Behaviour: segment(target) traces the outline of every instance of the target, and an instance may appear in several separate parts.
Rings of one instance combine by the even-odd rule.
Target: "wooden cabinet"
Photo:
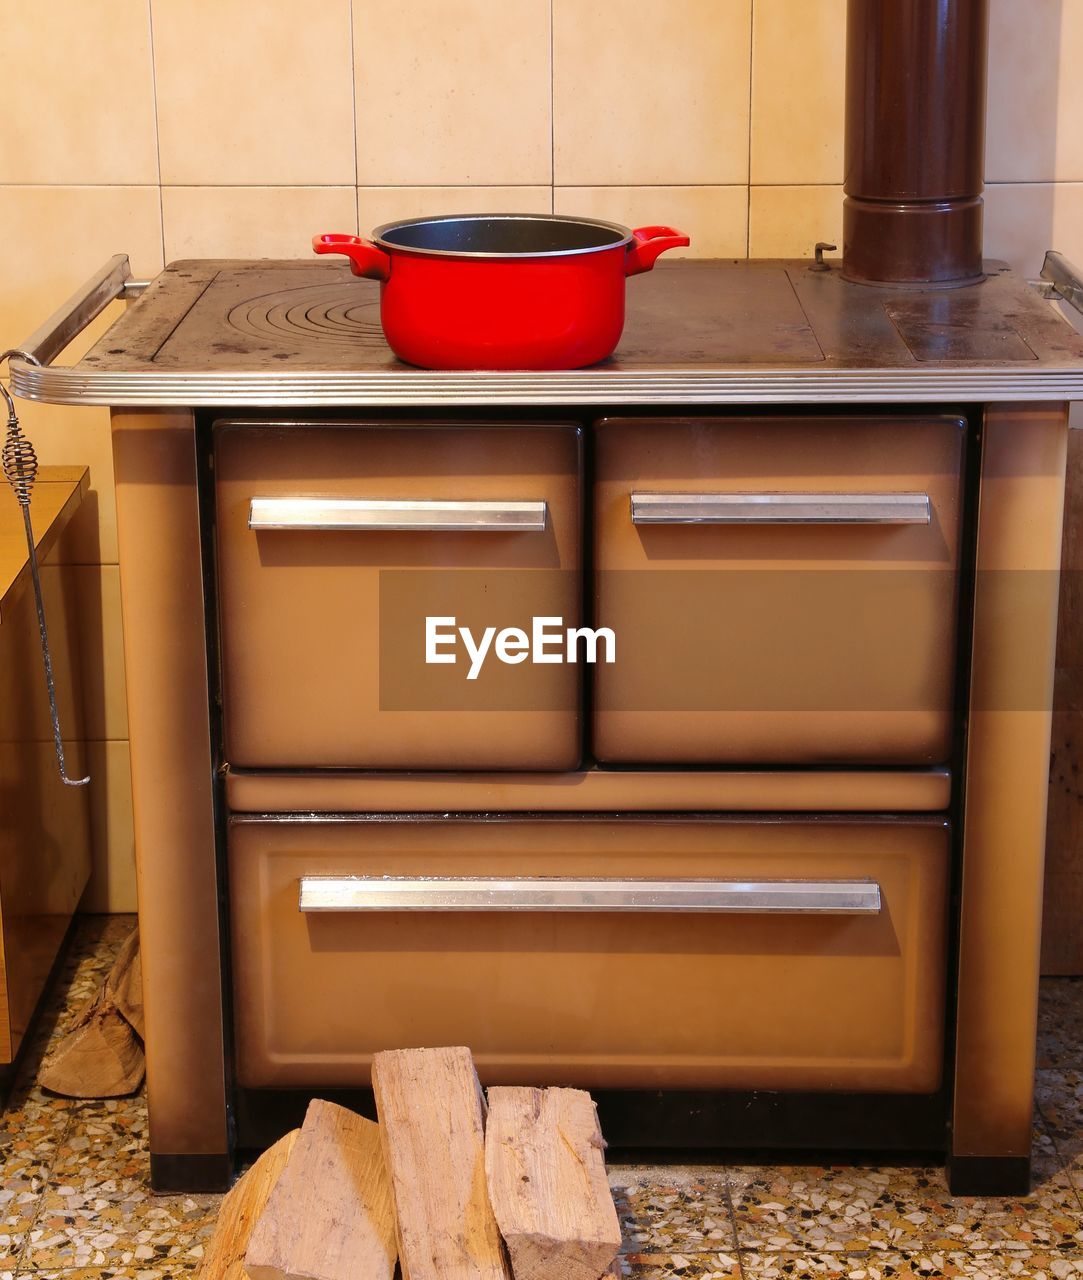
[[[29,1023],[89,876],[90,852],[87,789],[65,787],[58,776],[39,646],[39,635],[21,511],[7,483],[0,483],[0,784],[3,790],[0,812],[0,1063],[10,1063],[22,1045]],[[79,645],[76,583],[65,545],[65,533],[86,492],[88,474],[84,468],[42,467],[33,491],[32,511],[69,774],[79,776],[86,771],[76,653]]]

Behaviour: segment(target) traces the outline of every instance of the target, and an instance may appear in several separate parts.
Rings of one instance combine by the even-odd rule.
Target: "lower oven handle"
[[[795,879],[742,880],[738,879],[672,880],[562,878],[484,878],[324,876],[314,875],[300,877],[299,909],[303,912],[443,912],[724,913],[840,915],[880,913],[881,887],[871,879],[835,880]]]

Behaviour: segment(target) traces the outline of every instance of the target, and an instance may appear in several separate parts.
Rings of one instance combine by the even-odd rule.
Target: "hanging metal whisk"
[[[90,782],[89,776],[74,780],[67,775],[47,630],[45,612],[30,511],[31,490],[36,478],[38,463],[32,443],[22,433],[13,399],[5,386],[0,382],[0,390],[8,410],[7,433],[0,456],[3,473],[14,492],[22,510],[37,613],[40,640],[57,762],[62,783],[69,786],[83,786]],[[34,364],[41,362],[27,352],[9,350],[0,354],[0,365],[12,355]]]

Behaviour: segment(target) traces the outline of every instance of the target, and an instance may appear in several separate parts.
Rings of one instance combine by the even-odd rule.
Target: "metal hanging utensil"
[[[68,786],[83,786],[90,782],[89,776],[74,780],[67,775],[41,584],[30,512],[31,489],[36,478],[38,463],[32,443],[22,433],[13,399],[6,387],[0,382],[0,390],[8,410],[7,432],[0,458],[4,475],[14,492],[22,510],[37,613],[40,641],[50,709],[55,750],[61,781]],[[42,363],[31,354],[14,348],[0,353],[0,366],[12,355],[35,365]]]

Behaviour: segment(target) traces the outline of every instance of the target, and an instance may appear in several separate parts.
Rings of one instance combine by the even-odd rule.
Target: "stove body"
[[[686,262],[663,267],[631,288],[627,332],[612,361],[570,374],[440,374],[396,364],[379,334],[376,288],[326,264],[198,262],[171,265],[74,370],[15,363],[15,390],[43,399],[112,405],[146,1007],[153,1172],[160,1188],[221,1184],[236,1148],[269,1142],[316,1092],[364,1105],[371,1053],[401,1044],[470,1043],[484,1081],[581,1084],[598,1093],[607,1139],[619,1148],[897,1151],[947,1158],[956,1191],[1023,1191],[1028,1179],[1051,698],[1068,401],[1083,392],[1083,340],[1032,290],[997,263],[972,287],[925,294],[859,285],[803,262]],[[491,663],[470,686],[463,667],[423,662],[424,619],[450,615],[480,631],[544,616],[615,633],[616,663]],[[46,362],[65,344],[57,332],[35,343]]]

